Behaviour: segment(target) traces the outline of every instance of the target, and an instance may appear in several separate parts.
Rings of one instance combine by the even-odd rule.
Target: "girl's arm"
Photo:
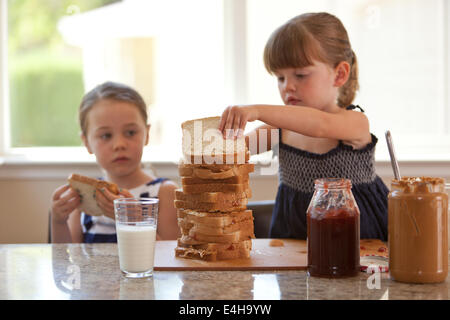
[[[370,139],[368,118],[362,113],[340,109],[335,113],[325,112],[309,107],[287,106],[259,105],[250,105],[246,106],[235,106],[227,108],[223,113],[219,129],[225,133],[227,129],[234,129],[237,136],[237,129],[241,134],[248,121],[260,120],[274,127],[290,130],[307,136],[321,138],[329,138],[347,141],[353,145],[358,145],[366,143]]]
[[[84,239],[81,224],[81,214],[80,210],[76,210],[76,211],[72,213],[69,217],[68,222],[68,228],[69,228],[72,240],[71,242],[74,243],[83,243]]]
[[[54,214],[50,213],[52,215],[51,226],[51,239],[52,243],[71,243],[72,241],[70,230],[68,226],[67,221],[62,222],[60,221],[55,221],[55,219],[53,219],[53,215]]]
[[[245,135],[245,140],[247,147],[251,154],[251,155],[263,153],[263,152],[270,151],[272,146],[271,143],[272,134],[271,136],[271,130],[276,130],[278,129],[274,127],[266,124],[267,125],[262,125]],[[267,148],[264,150],[260,150],[260,133],[264,134],[265,132],[266,137],[267,145],[266,143]],[[252,146],[250,146],[250,137],[256,137],[256,148]],[[254,152],[255,150],[256,149],[256,152]]]
[[[175,240],[180,237],[180,230],[178,226],[178,222],[176,209],[174,205],[175,195],[175,191],[178,187],[174,182],[170,181],[166,181],[160,186],[159,195],[158,193],[159,203],[158,225],[157,229],[158,235],[158,240]]]
[[[51,229],[51,239],[52,243],[83,243],[83,236],[81,226],[80,217],[80,213],[78,209],[77,209],[70,213],[67,221],[62,222],[52,218]]]

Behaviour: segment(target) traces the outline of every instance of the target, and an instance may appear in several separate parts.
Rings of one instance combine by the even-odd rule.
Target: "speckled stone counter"
[[[361,272],[357,277],[342,279],[325,279],[308,277],[305,271],[185,271],[179,272],[155,271],[153,278],[139,279],[125,279],[120,271],[116,244],[26,244],[24,245],[0,245],[0,299],[177,299],[232,299],[257,300],[261,299],[274,300],[283,299],[287,300],[316,299],[449,299],[450,289],[448,277],[445,283],[429,285],[399,283],[391,280],[387,273],[372,275]]]

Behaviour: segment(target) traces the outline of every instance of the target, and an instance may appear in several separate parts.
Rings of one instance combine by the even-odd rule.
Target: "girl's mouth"
[[[295,105],[301,102],[301,101],[302,100],[291,97],[289,97],[287,100],[288,104],[291,105]]]
[[[120,157],[116,158],[112,161],[115,163],[119,163],[128,161],[129,159],[125,157]]]

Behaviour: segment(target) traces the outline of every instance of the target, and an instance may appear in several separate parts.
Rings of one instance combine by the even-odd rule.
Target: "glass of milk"
[[[119,198],[114,201],[116,228],[120,268],[125,277],[132,278],[152,277],[153,272],[158,210],[158,206],[159,200],[155,198],[141,198],[137,199],[131,198]]]

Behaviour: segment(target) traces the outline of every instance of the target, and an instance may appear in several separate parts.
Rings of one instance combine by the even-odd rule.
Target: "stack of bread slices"
[[[251,240],[254,236],[253,216],[251,210],[247,210],[247,199],[251,197],[251,191],[249,187],[249,174],[254,171],[254,165],[248,163],[249,155],[244,138],[234,139],[223,139],[222,135],[218,129],[220,117],[213,117],[187,121],[182,124],[183,134],[183,159],[179,165],[179,173],[181,177],[182,188],[175,191],[175,207],[177,208],[178,222],[181,232],[175,251],[177,257],[211,261],[244,258],[249,258],[252,246]]]

